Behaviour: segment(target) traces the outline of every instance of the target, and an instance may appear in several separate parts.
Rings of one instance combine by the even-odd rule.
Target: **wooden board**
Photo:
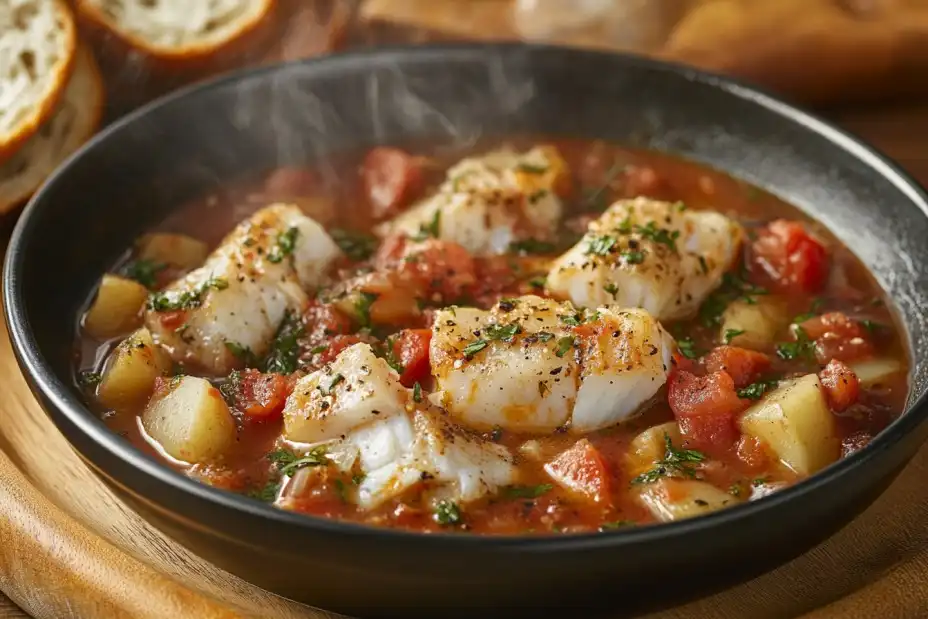
[[[328,618],[334,616],[278,598],[210,565],[149,526],[106,489],[71,450],[35,402],[18,370],[5,329],[0,330],[0,467],[0,588],[10,599],[34,617],[57,619],[64,617],[161,619],[170,617],[225,618],[256,616],[273,618]],[[671,611],[653,615],[648,619],[680,619],[703,616],[725,619],[786,617],[812,619],[915,619],[928,616],[928,490],[923,481],[928,475],[927,446],[883,497],[849,527],[796,561],[746,584]],[[924,158],[921,136],[928,135],[928,104],[844,114],[844,121],[902,160],[922,180],[928,180],[928,159]],[[6,610],[0,602],[0,616],[17,617],[16,609]]]

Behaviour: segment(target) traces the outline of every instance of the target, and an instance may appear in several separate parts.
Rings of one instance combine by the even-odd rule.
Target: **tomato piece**
[[[435,239],[429,239],[420,243],[410,244],[400,265],[400,272],[404,275],[415,279],[420,282],[429,298],[438,295],[445,300],[451,301],[461,298],[477,281],[475,263],[469,252],[459,244]]]
[[[751,470],[761,470],[768,462],[768,457],[761,442],[755,437],[742,435],[737,443],[736,450],[737,457]]]
[[[682,370],[676,370],[670,376],[668,388],[668,402],[679,424],[686,446],[711,452],[730,448],[738,436],[734,421],[734,416],[749,407],[749,401],[738,398],[734,381],[727,372],[719,371],[703,376],[698,376]]]
[[[766,228],[761,229],[751,247],[751,267],[754,272],[769,279],[772,286],[781,292],[797,294],[818,292],[825,283],[828,273],[827,252],[824,246],[807,232],[801,223],[781,219],[770,223]]]
[[[369,151],[362,164],[361,173],[364,189],[374,217],[380,219],[396,214],[421,188],[422,176],[420,168],[409,154],[399,149],[384,147],[378,147]]]
[[[331,304],[326,304],[315,301],[310,304],[304,314],[304,320],[307,325],[307,332],[311,341],[316,342],[321,341],[334,335],[345,334],[351,331],[351,319]]]
[[[849,367],[840,361],[834,359],[818,374],[830,407],[835,412],[842,412],[855,403],[859,397],[860,389],[858,377]]]
[[[325,348],[316,354],[313,360],[315,365],[324,365],[333,361],[341,351],[353,345],[364,341],[359,336],[353,335],[337,335],[329,338],[325,344],[320,346],[325,346]]]
[[[423,381],[430,375],[429,345],[432,333],[430,329],[407,329],[402,331],[393,339],[392,351],[394,358],[403,368],[400,379],[404,386],[411,387],[417,382]]]
[[[243,413],[252,418],[259,419],[269,419],[281,417],[286,399],[290,392],[289,383],[284,376],[277,374],[265,374],[253,369],[247,369],[240,372],[236,402]]]
[[[800,326],[809,338],[815,340],[815,350],[817,359],[821,363],[827,363],[834,359],[842,361],[851,361],[868,357],[873,354],[873,348],[868,339],[866,329],[859,323],[851,319],[841,312],[831,312],[804,321]]]
[[[726,372],[733,380],[736,387],[743,387],[752,383],[770,368],[771,363],[769,357],[762,353],[734,346],[723,345],[714,349],[702,358],[702,362],[708,374],[722,371]]]
[[[160,313],[158,318],[162,325],[163,326],[168,329],[176,329],[183,325],[186,320],[187,315],[185,310],[174,310]]]
[[[599,451],[586,439],[581,439],[546,465],[545,470],[556,482],[570,490],[584,495],[596,502],[609,501],[609,475],[605,461]]]

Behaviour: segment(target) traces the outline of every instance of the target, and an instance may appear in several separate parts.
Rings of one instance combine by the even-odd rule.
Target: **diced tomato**
[[[765,466],[768,461],[768,457],[760,441],[755,437],[742,435],[737,443],[736,452],[738,458],[751,470],[759,470]]]
[[[844,314],[839,312],[831,312],[804,321],[800,326],[809,338],[815,340],[815,348],[816,356],[820,363],[826,363],[834,359],[842,361],[852,361],[870,356],[873,352],[873,348],[867,337],[867,332],[861,324],[849,318]]]
[[[158,318],[162,325],[163,326],[168,329],[176,329],[185,323],[187,314],[185,310],[174,310],[160,313]]]
[[[670,376],[668,390],[668,402],[678,422],[687,447],[702,449],[711,452],[730,448],[736,439],[738,434],[734,421],[734,416],[748,407],[749,401],[738,398],[732,377],[724,371],[719,371],[703,376],[697,376],[682,370],[675,370]]]
[[[410,155],[399,149],[384,147],[379,147],[371,150],[366,156],[362,165],[361,174],[365,192],[372,210],[372,214],[377,220],[396,214],[421,188],[422,174],[419,166]]]
[[[400,379],[404,386],[411,387],[417,382],[423,381],[430,373],[429,346],[432,333],[430,329],[407,329],[400,332],[393,342],[392,352],[394,357],[403,368]]]
[[[587,439],[581,439],[570,448],[560,454],[553,460],[544,466],[545,471],[559,484],[570,490],[584,495],[597,502],[609,501],[609,478],[607,466],[601,454]]]
[[[842,412],[856,402],[859,396],[860,388],[858,377],[849,367],[840,361],[832,359],[819,374],[824,393],[831,409],[835,412]]]
[[[702,358],[702,362],[708,374],[720,371],[726,372],[733,380],[736,387],[743,387],[757,380],[770,366],[770,360],[768,356],[762,353],[734,346],[723,345],[714,349]]]
[[[304,320],[307,325],[307,332],[311,341],[320,341],[335,335],[348,333],[351,329],[351,319],[337,309],[334,305],[321,303],[313,301],[309,306],[304,314]]]
[[[253,369],[241,370],[236,401],[237,405],[247,416],[258,419],[270,419],[279,417],[283,410],[286,399],[290,393],[288,380],[283,376],[278,374],[265,374]]]
[[[325,346],[324,350],[320,352],[313,358],[313,362],[318,365],[323,365],[334,361],[338,354],[345,349],[362,341],[361,337],[354,335],[336,335],[327,339],[326,344],[320,346]]]
[[[400,265],[400,272],[421,282],[430,298],[435,294],[448,301],[459,299],[470,288],[476,283],[476,267],[473,259],[467,250],[456,243],[431,239],[409,246]]]
[[[826,281],[828,265],[826,248],[810,235],[800,223],[781,219],[773,222],[760,231],[751,248],[752,269],[755,273],[768,279],[773,287],[784,293],[814,293],[820,290]]]

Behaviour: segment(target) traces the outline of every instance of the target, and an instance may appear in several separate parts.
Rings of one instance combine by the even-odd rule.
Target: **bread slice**
[[[104,87],[100,73],[92,53],[85,47],[80,47],[76,53],[75,66],[64,93],[54,114],[22,148],[0,166],[0,213],[6,213],[24,202],[64,160],[79,148],[96,131],[102,114],[104,98]]]
[[[0,4],[0,161],[12,155],[20,145],[27,141],[52,114],[67,85],[73,66],[77,36],[72,14],[63,0],[2,0]]]
[[[274,12],[276,0],[75,0],[81,20],[106,38],[119,40],[137,55],[179,67],[221,64],[228,59],[248,52],[252,42],[252,35],[261,30]]]

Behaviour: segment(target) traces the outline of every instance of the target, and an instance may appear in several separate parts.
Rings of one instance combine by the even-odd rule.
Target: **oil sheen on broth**
[[[422,149],[379,148],[334,164],[339,182],[315,168],[282,168],[189,204],[135,244],[103,279],[77,329],[76,377],[89,402],[119,434],[196,480],[287,510],[387,527],[494,534],[557,534],[604,531],[688,518],[756,499],[792,484],[864,446],[904,409],[909,361],[889,301],[854,255],[820,225],[770,195],[715,171],[667,156],[587,141],[524,138],[439,158]]]

